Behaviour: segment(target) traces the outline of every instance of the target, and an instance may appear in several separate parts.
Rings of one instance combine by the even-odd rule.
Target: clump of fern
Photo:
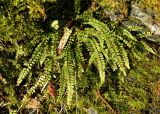
[[[123,77],[127,75],[127,70],[130,69],[128,52],[131,51],[132,47],[136,49],[136,45],[138,42],[138,39],[131,34],[130,31],[136,31],[135,30],[144,29],[140,27],[135,27],[127,29],[128,28],[120,27],[116,28],[117,25],[113,23],[110,25],[100,21],[93,17],[89,17],[88,19],[85,18],[83,22],[84,29],[79,31],[78,33],[76,30],[72,37],[72,33],[64,49],[60,56],[61,56],[60,60],[63,60],[64,63],[60,71],[60,92],[59,96],[63,95],[66,90],[67,92],[67,104],[70,105],[74,92],[76,85],[76,81],[75,81],[78,77],[79,76],[83,74],[85,69],[83,68],[83,64],[86,64],[87,68],[86,71],[87,73],[89,69],[93,64],[96,68],[99,73],[100,81],[100,87],[105,82],[106,70],[106,66],[110,65],[109,66],[113,71],[117,71],[122,74],[120,78],[123,82]],[[31,68],[34,63],[39,61],[43,53],[44,49],[45,46],[46,48],[46,44],[44,44],[44,48],[40,43],[36,48],[38,53],[33,54],[33,60],[31,57],[31,66],[29,61],[28,65],[29,64],[28,68],[25,68],[22,70],[18,79],[18,84],[20,84]],[[40,82],[43,82],[46,77],[43,78],[39,80],[41,81],[36,83],[29,91],[33,91],[37,88],[36,87],[40,85],[42,86],[44,83],[41,85]],[[138,43],[140,44],[144,46],[144,50],[147,50],[153,53],[154,53],[154,51],[142,41],[142,42]],[[83,49],[84,45],[86,47],[88,54],[87,53],[83,54]],[[87,54],[89,56],[86,60],[84,59]],[[79,63],[80,66],[76,66],[75,62]],[[85,27],[86,25],[90,25],[92,27]],[[39,47],[39,46],[43,48],[38,51]],[[112,31],[110,27],[108,26],[111,26],[113,30]],[[56,60],[58,58],[52,57]],[[76,49],[80,51],[76,52]],[[35,54],[38,57],[34,57]],[[127,47],[129,49],[124,49]],[[42,53],[40,50],[43,50]],[[75,45],[75,43],[77,44],[79,45]]]
[[[109,74],[114,74],[118,81],[123,84],[131,65],[130,64],[130,59],[133,55],[140,59],[142,57],[137,54],[141,49],[156,54],[146,43],[145,40],[144,28],[139,26],[125,26],[122,22],[121,24],[110,20],[101,20],[95,13],[101,5],[94,6],[94,1],[86,2],[86,3],[79,0],[75,0],[70,3],[63,1],[61,6],[59,1],[53,1],[48,0],[44,1],[24,1],[26,2],[15,1],[11,2],[9,6],[12,6],[11,10],[7,15],[12,15],[13,20],[9,20],[5,23],[13,22],[13,25],[7,29],[12,30],[11,35],[2,39],[5,44],[11,39],[17,50],[13,50],[12,58],[14,62],[13,67],[19,66],[16,68],[16,80],[17,78],[16,87],[23,87],[27,90],[23,96],[22,105],[28,102],[30,98],[38,94],[44,94],[46,86],[50,81],[56,82],[55,84],[57,92],[53,99],[55,100],[54,104],[63,104],[69,106],[76,106],[72,104],[74,100],[77,102],[79,81],[83,81],[83,78],[89,77],[92,81],[86,81],[85,86],[87,86],[91,83],[95,84],[94,89],[98,89],[106,84],[108,79]],[[15,24],[22,21],[18,27],[24,26],[24,33],[17,31],[15,32],[13,28],[17,25]],[[18,20],[14,19],[14,8],[20,9],[17,16]],[[9,18],[4,14],[8,12],[3,12],[2,17],[2,22]],[[61,14],[58,13],[64,5],[66,9]],[[73,6],[74,11],[71,13],[67,6]],[[12,40],[13,35],[14,37],[16,33],[20,34]],[[8,31],[4,31],[4,36],[7,36]],[[14,53],[18,53],[15,59],[14,57]],[[90,75],[92,71],[93,75],[93,79]],[[25,19],[19,17],[25,17],[29,17]],[[84,12],[83,7],[87,8]],[[3,28],[7,26],[4,23]],[[6,51],[10,53],[7,47]],[[91,2],[90,7],[88,4]],[[33,34],[29,34],[33,32]],[[3,49],[2,53],[4,53]]]

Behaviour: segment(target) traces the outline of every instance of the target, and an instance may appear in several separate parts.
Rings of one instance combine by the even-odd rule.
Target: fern
[[[64,58],[64,64],[62,68],[62,74],[60,74],[61,78],[60,76],[60,80],[64,80],[61,82],[62,84],[60,87],[60,91],[59,89],[60,93],[60,98],[63,94],[65,89],[66,88],[67,98],[67,105],[72,105],[69,103],[71,103],[74,91],[74,89],[76,77],[74,68],[75,64],[75,60],[73,58],[73,54],[71,50],[72,50],[71,47],[71,46],[69,43],[65,49]],[[66,87],[64,86],[66,85]]]
[[[91,24],[92,26],[96,28],[97,31],[99,31],[99,34],[95,35],[96,33],[95,31],[92,32],[90,32],[95,34],[92,35],[96,36],[98,38],[102,48],[101,51],[102,49],[101,54],[103,50],[103,52],[107,58],[107,60],[109,56],[112,59],[113,65],[111,65],[114,71],[115,70],[118,68],[125,74],[123,75],[126,75],[125,66],[129,69],[130,68],[129,66],[129,62],[126,51],[124,50],[123,45],[120,44],[117,38],[119,38],[115,35],[114,35],[115,33],[109,30],[109,28],[104,23],[97,21],[99,20],[93,19],[89,19],[89,23],[88,21],[87,24]],[[106,55],[103,48],[105,48],[105,45],[106,44],[108,48],[109,55]],[[126,33],[129,33],[129,37],[130,37],[134,40],[136,40],[132,38],[133,36],[128,32]],[[120,53],[123,52],[123,54]],[[126,32],[125,30],[125,32],[124,35]],[[122,32],[124,32],[123,30]],[[105,40],[105,44],[104,43]],[[112,64],[111,62],[110,64]],[[119,47],[121,48],[118,48]]]
[[[127,30],[131,30],[133,31],[138,29],[139,28],[135,29],[135,27],[128,29],[122,28],[122,27],[117,29],[115,26],[116,31],[110,30],[110,28],[104,23],[99,21],[94,18],[90,18],[84,21],[84,25],[90,25],[93,27],[87,28],[77,33],[74,33],[72,37],[70,37],[71,33],[67,36],[67,40],[69,37],[69,41],[65,41],[65,43],[67,42],[66,47],[64,43],[61,51],[63,50],[62,55],[60,52],[59,54],[60,58],[59,59],[63,59],[64,63],[62,66],[60,73],[60,80],[59,99],[61,99],[65,92],[66,90],[66,93],[67,105],[71,105],[72,98],[75,91],[76,81],[75,83],[76,77],[76,76],[80,77],[84,71],[83,66],[85,63],[84,54],[83,56],[82,48],[85,44],[89,53],[90,58],[88,60],[88,68],[94,65],[97,69],[99,73],[100,81],[100,85],[104,84],[106,75],[106,66],[108,63],[113,70],[114,71],[119,70],[125,76],[127,75],[126,71],[130,68],[128,56],[127,51],[125,48],[126,45],[129,48],[134,47],[137,41],[137,39]],[[43,44],[39,44],[39,47],[43,48],[43,52],[38,51],[38,46],[36,49],[31,59],[28,64],[29,64],[28,68],[24,68],[21,72],[18,80],[18,84],[20,84],[23,79],[28,73],[29,71],[36,62],[40,61],[41,66],[46,60],[45,60],[47,57],[46,48],[49,52],[49,46],[48,48],[44,47],[47,43],[50,40],[46,39]],[[47,75],[43,75],[45,76],[40,77],[39,81],[37,81],[35,85],[31,88],[27,94],[30,95],[34,93],[37,87],[44,85],[51,77],[47,77]],[[53,50],[57,47],[54,46],[57,45],[53,42],[58,41],[54,38],[57,36],[52,35],[54,36],[53,40],[50,36],[52,46],[51,50],[48,54],[48,55],[55,56],[55,51]],[[151,52],[153,52],[151,49],[142,43],[145,47],[145,49]],[[40,58],[34,59],[36,60],[33,59],[35,55],[39,57]],[[74,41],[78,43],[78,45],[73,45]],[[41,55],[35,54],[38,52],[43,55]],[[64,31],[64,34],[67,34],[66,31]],[[58,49],[60,47],[61,47],[59,43]],[[54,59],[58,59],[58,58],[54,57]],[[122,41],[123,43],[120,42]],[[40,45],[45,45],[43,46]],[[75,49],[75,54],[74,52]],[[24,74],[23,76],[21,75]]]
[[[37,82],[30,88],[26,95],[27,96],[24,96],[22,103],[24,102],[25,104],[25,102],[29,96],[33,94],[34,92],[35,94],[35,90],[39,87],[43,87],[46,83],[48,83],[51,78],[52,66],[53,68],[52,60],[48,59],[46,61],[46,67],[44,68],[44,72],[43,73],[39,78]]]
[[[73,58],[73,56],[70,50],[72,49],[70,48],[66,49],[68,50],[66,54],[67,54],[66,58],[67,66],[66,72],[69,72],[66,74],[67,78],[67,104],[70,105],[70,103],[71,103],[74,91],[75,79],[75,69],[74,71],[75,62]]]
[[[79,14],[80,12],[81,5],[81,1],[79,0],[74,0],[74,8],[75,14]]]
[[[105,6],[106,6],[105,2],[74,0],[70,2],[65,1],[47,0],[32,1],[20,0],[5,1],[1,0],[0,7],[0,33],[1,40],[0,41],[0,54],[2,55],[0,58],[0,70],[9,84],[5,86],[15,89],[15,84],[14,80],[17,79],[17,89],[22,88],[22,90],[15,90],[16,94],[23,93],[18,96],[20,100],[23,97],[21,104],[25,103],[32,97],[38,97],[40,101],[42,97],[44,102],[43,107],[49,109],[53,109],[56,113],[64,112],[68,113],[66,107],[70,106],[69,113],[70,113],[72,109],[81,110],[85,110],[86,112],[91,109],[89,103],[96,107],[101,105],[97,99],[101,98],[103,102],[107,100],[114,105],[113,109],[122,110],[118,107],[125,107],[129,106],[137,108],[134,104],[144,104],[141,102],[137,102],[128,96],[125,89],[126,77],[133,66],[135,61],[132,59],[135,58],[142,61],[144,59],[143,54],[145,52],[149,52],[156,55],[155,49],[152,49],[146,42],[146,38],[152,34],[147,30],[145,26],[141,26],[141,24],[135,24],[129,21],[125,23],[123,20],[120,22],[111,22],[111,15],[106,14]],[[56,94],[52,100],[49,96],[52,91],[47,91],[46,85],[51,81],[54,83]],[[118,106],[124,97],[121,95],[126,95],[125,101],[129,100],[126,106]],[[156,65],[152,71],[158,73],[159,71]],[[99,94],[105,93],[106,95],[93,95],[100,90]],[[28,114],[28,110],[22,109],[20,108],[23,112]],[[77,104],[80,102],[84,102],[83,106]],[[105,108],[99,107],[100,110],[109,109]],[[44,92],[47,97],[42,96]],[[136,89],[138,93],[141,90]],[[12,106],[8,105],[10,110]],[[42,88],[41,92],[38,90]],[[109,19],[103,18],[104,16]],[[72,11],[69,9],[75,9]],[[92,100],[96,96],[96,99]],[[9,101],[7,102],[11,103],[13,102]],[[42,112],[47,113],[44,110]]]
[[[75,60],[77,67],[76,66],[77,72],[77,77],[81,77],[82,76],[84,72],[85,58],[84,58],[81,46],[83,46],[81,44],[77,44],[77,46],[75,48],[75,56],[76,56]]]
[[[17,81],[17,85],[19,85],[25,77],[30,71],[33,65],[37,62],[38,62],[41,56],[42,52],[41,53],[42,47],[41,49],[42,43],[38,45],[35,51],[32,56],[33,57],[29,60],[28,64],[24,64],[28,67],[26,68],[22,68],[24,69],[20,72],[19,77]]]
[[[142,41],[139,43],[143,45],[142,49],[143,47],[144,50],[148,50],[146,51],[153,53],[151,54],[156,54],[154,50],[153,52],[153,49],[146,44],[146,43]]]

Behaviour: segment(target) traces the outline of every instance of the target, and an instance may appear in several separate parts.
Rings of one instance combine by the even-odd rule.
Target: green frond
[[[46,62],[43,74],[41,75],[37,81],[38,82],[34,82],[36,83],[32,86],[24,97],[22,101],[24,101],[21,103],[25,103],[25,102],[29,96],[33,94],[34,92],[35,94],[35,92],[38,87],[42,87],[47,83],[48,83],[51,78],[52,66],[53,68],[52,60],[48,59],[47,58]]]
[[[126,51],[125,49],[122,43],[121,43],[117,40],[115,40],[115,42],[117,46],[116,46],[115,50],[117,50],[116,48],[118,48],[118,49],[117,53],[121,58],[121,59],[128,70],[129,69],[130,69],[129,61],[127,53],[127,49]]]
[[[47,56],[52,55],[53,57],[53,53],[55,56],[55,50],[56,46],[55,48],[56,34],[55,36],[53,33],[52,38],[50,38],[50,36],[43,39],[42,43],[41,43],[36,47],[34,52],[33,53],[31,58],[30,58],[28,63],[24,63],[24,65],[28,68],[23,68],[23,69],[20,73],[17,81],[17,85],[19,85],[22,81],[29,73],[33,66],[39,62],[41,66],[45,60],[47,57]],[[53,43],[50,48],[49,46],[51,46],[46,44],[48,44],[48,40],[50,39],[52,39],[51,43]],[[54,44],[54,48],[53,46]]]
[[[149,31],[144,31],[140,33],[137,35],[139,38],[146,38],[152,36],[152,33]]]
[[[75,48],[75,58],[77,69],[77,75],[78,77],[82,76],[83,71],[84,73],[84,68],[83,68],[85,64],[85,59],[83,55],[81,44],[77,44]]]
[[[43,64],[45,60],[48,55],[48,51],[49,51],[47,47],[44,47],[42,54],[39,61],[41,66]]]
[[[65,89],[66,87],[67,99],[67,104],[71,105],[70,104],[73,96],[74,91],[73,88],[74,90],[74,85],[70,76],[69,71],[67,64],[67,61],[66,61],[63,67],[64,68],[64,72],[63,70],[65,78],[64,79],[66,78],[65,82],[66,80],[66,86]],[[64,87],[64,85],[61,86]]]
[[[131,50],[131,55],[133,55],[137,60],[141,60],[142,58],[142,52],[138,51],[138,50],[134,48],[132,49]]]
[[[75,82],[76,78],[74,66],[75,66],[75,61],[73,57],[73,52],[71,52],[71,48],[68,48],[70,49],[66,52],[67,54],[66,60],[67,62],[67,67],[66,72],[67,72],[69,73],[66,73],[67,79],[67,103],[69,106],[72,100],[74,91],[74,87],[76,83]]]
[[[92,26],[98,31],[100,31],[100,32],[98,35],[97,32],[92,32],[93,36],[96,36],[97,39],[101,39],[99,40],[101,45],[103,45],[103,46],[102,50],[104,47],[104,41],[103,43],[104,39],[107,45],[108,49],[108,50],[110,54],[110,56],[109,56],[112,60],[112,61],[114,64],[115,65],[111,65],[114,71],[115,70],[116,70],[118,66],[121,72],[122,71],[126,76],[125,65],[129,70],[130,66],[129,68],[129,62],[127,54],[123,47],[123,45],[121,45],[120,44],[118,40],[116,40],[116,38],[121,38],[122,42],[123,40],[124,39],[120,36],[115,35],[115,33],[109,30],[109,29],[106,24],[103,23],[95,19],[89,19],[88,23],[87,21],[86,23]],[[124,35],[135,41],[137,41],[135,37],[131,36],[133,35],[125,29],[122,29],[122,31],[123,35]],[[131,43],[130,45],[125,39],[124,42],[126,42],[129,47],[131,47]],[[103,50],[101,51],[106,55]],[[120,50],[119,47],[119,45],[120,46]],[[123,54],[120,53],[123,52]],[[108,57],[108,56],[105,57],[109,58]],[[114,40],[115,39],[115,42]]]
[[[140,43],[140,45],[141,43],[144,49],[145,50],[153,54],[156,54],[154,50],[145,43],[145,42],[141,41]]]
[[[68,43],[64,50],[65,50],[64,55],[64,64],[62,68],[62,74],[60,74],[60,78],[63,78],[59,80],[63,80],[61,84],[61,81],[59,92],[60,90],[60,100],[62,96],[63,95],[65,90],[66,90],[67,96],[67,105],[71,105],[71,103],[75,89],[74,91],[74,87],[76,84],[75,79],[76,81],[75,66],[75,62],[74,58],[73,54],[74,55],[73,51],[71,51],[72,49],[70,43]]]
[[[128,39],[135,41],[137,41],[137,39],[126,29],[122,28],[122,33],[125,37],[126,35]]]
[[[128,26],[125,28],[129,31],[140,31],[144,29],[143,27],[137,26]]]
[[[40,43],[36,48],[31,58],[27,64],[26,62],[25,66],[27,66],[27,68],[23,68],[23,69],[20,73],[17,81],[17,85],[19,85],[27,75],[30,71],[32,67],[33,66],[37,63],[35,62],[39,62],[38,61],[41,57],[42,53],[42,49],[43,51],[42,46],[44,44]]]
[[[91,54],[90,53],[91,59],[90,57],[89,64],[93,63],[94,57],[92,57],[91,48],[93,53],[95,51],[94,56],[98,54],[99,53],[103,55],[106,59],[110,59],[106,61],[111,61],[109,62],[114,72],[117,68],[118,69],[123,72],[124,75],[126,75],[126,68],[129,69],[130,69],[128,56],[126,51],[125,50],[123,46],[118,40],[119,39],[123,41],[127,44],[128,47],[132,47],[130,46],[133,45],[127,42],[128,39],[132,39],[133,41],[137,41],[135,37],[133,37],[131,33],[126,30],[128,29],[120,29],[125,37],[126,35],[127,40],[123,38],[122,37],[117,35],[112,31],[110,31],[106,24],[97,20],[93,18],[94,19],[89,19],[89,21],[84,24],[88,24],[94,27],[96,29],[91,28],[89,29],[85,29],[85,34],[88,34],[88,38],[91,37],[90,40],[86,38],[82,39],[85,44],[86,42],[87,47],[89,47],[89,44],[87,43],[90,43],[90,47],[91,46],[89,51]],[[99,42],[98,42],[93,38],[95,37]],[[107,48],[108,51],[106,53],[105,50],[107,49],[104,48]],[[95,42],[93,43],[92,44],[92,39]],[[107,46],[107,47],[105,45],[106,42]],[[95,52],[97,51],[98,53]]]
[[[55,57],[56,55],[56,49],[58,44],[57,43],[59,39],[58,36],[57,32],[53,34],[50,34],[49,37],[51,39],[50,44],[48,48],[49,48],[49,54],[51,57]]]
[[[135,41],[129,40],[127,39],[129,38],[123,37],[123,38],[120,36],[116,36],[116,38],[123,42],[128,48],[131,48],[133,46],[134,42]]]
[[[88,67],[90,67],[93,62],[94,64],[95,59],[95,55],[98,53],[95,52],[90,53],[91,57],[89,58]]]
[[[105,69],[106,69],[105,65],[106,67],[105,62],[102,52],[101,54],[101,50],[99,46],[97,41],[94,39],[93,38],[93,42],[95,46],[97,49],[96,51],[95,49],[95,58],[94,62],[95,62],[99,72],[100,80],[101,80],[100,82],[101,86],[105,81]]]
[[[100,47],[98,42],[93,38],[89,39],[85,38],[84,41],[84,42],[88,47],[88,51],[91,53],[89,53],[90,55],[89,64],[88,68],[91,64],[94,64],[97,68],[99,72],[100,80],[101,80],[100,82],[101,86],[104,82],[105,80],[105,60],[101,51],[101,47]]]
[[[121,56],[117,56],[117,64],[119,68],[120,71],[123,72],[124,76],[126,76],[126,72],[123,61],[122,60]]]
[[[66,74],[66,66],[67,68],[66,61],[61,69],[60,78],[60,83],[59,94],[58,99],[61,100],[63,95],[64,95],[66,89],[67,83],[67,75],[65,75],[69,73],[67,72]]]
[[[119,41],[114,40],[110,40],[110,42],[112,46],[114,52],[112,52],[116,54],[113,54],[112,58],[114,62],[115,61],[116,62],[118,67],[120,68],[118,69],[124,73],[124,75],[126,75],[126,71],[125,70],[123,58],[121,57],[120,50],[119,51],[120,44],[119,46],[117,42]]]
[[[91,19],[87,19],[89,20],[83,24],[86,24],[91,25],[93,27],[98,31],[100,31],[106,33],[110,32],[109,27],[108,29],[107,25],[102,22],[101,22],[94,18],[89,18]]]
[[[105,48],[104,41],[106,37],[105,36],[101,31],[98,31],[94,28],[86,28],[84,31],[84,33],[89,35],[89,36],[93,37],[94,40],[96,38],[97,39],[99,44],[102,50],[103,49]]]
[[[120,45],[120,50],[119,48],[121,56],[125,65],[127,69],[130,69],[129,61],[127,53],[124,49],[123,45]]]
[[[113,37],[110,36],[106,36],[106,37],[105,41],[107,45],[108,51],[109,62],[113,70],[114,71],[118,69],[117,64],[116,55],[115,51],[113,47],[115,47],[116,46],[113,40],[114,40]]]
[[[81,1],[82,0],[74,0],[74,7],[75,11],[74,9],[75,13],[75,14],[79,14],[80,13]]]

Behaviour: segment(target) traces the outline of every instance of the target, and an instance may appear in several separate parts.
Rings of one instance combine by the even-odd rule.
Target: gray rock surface
[[[154,35],[160,35],[160,23],[155,23],[154,19],[153,18],[151,14],[150,16],[147,12],[143,12],[138,6],[134,5],[132,5],[132,7],[131,16],[140,20],[149,28]]]

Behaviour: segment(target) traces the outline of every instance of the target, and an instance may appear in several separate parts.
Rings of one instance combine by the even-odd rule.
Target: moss
[[[160,4],[159,0],[141,0],[140,4],[139,2],[140,8],[141,8],[149,13],[149,14],[154,16],[155,18],[155,22],[156,20],[159,24],[160,22]]]
[[[32,113],[32,111],[39,113],[93,113],[127,113],[156,112],[160,105],[158,105],[159,89],[159,78],[158,78],[160,66],[158,55],[159,45],[152,42],[147,41],[145,32],[150,32],[143,26],[139,26],[136,24],[131,24],[131,19],[127,17],[129,5],[124,0],[101,0],[97,1],[93,0],[71,0],[71,2],[64,0],[36,0],[32,1],[20,0],[0,0],[0,7],[0,74],[0,109],[2,106],[2,113]],[[110,12],[110,14],[116,17],[120,18],[113,21],[114,20],[107,18],[106,11]],[[122,21],[126,20],[126,24],[127,25]],[[118,16],[122,14],[122,18]]]

